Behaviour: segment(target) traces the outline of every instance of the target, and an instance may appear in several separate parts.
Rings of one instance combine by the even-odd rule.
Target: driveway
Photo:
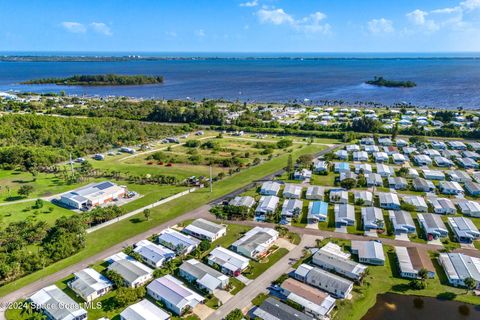
[[[215,310],[201,303],[197,304],[193,310],[192,310],[194,314],[198,316],[201,320],[208,318],[214,311]]]
[[[216,290],[214,293],[215,297],[223,304],[225,303],[233,297],[233,295],[227,291],[225,290]]]

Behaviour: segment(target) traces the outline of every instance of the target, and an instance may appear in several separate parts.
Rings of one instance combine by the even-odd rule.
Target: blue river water
[[[204,56],[217,56],[219,59],[199,59],[109,62],[0,62],[0,91],[58,92],[62,90],[69,94],[96,96],[107,96],[111,95],[144,98],[188,99],[219,98],[231,100],[266,102],[283,102],[308,99],[312,101],[329,100],[376,102],[388,104],[404,102],[420,106],[454,109],[460,107],[471,109],[480,109],[480,56],[460,55],[430,56],[426,54],[399,55],[397,59],[394,54],[380,55],[353,55],[337,54],[323,55],[305,54],[302,59],[273,59],[274,55],[265,55],[245,54],[236,56],[228,55],[239,59],[228,59],[224,56],[204,53]],[[104,74],[102,73],[163,75],[166,81],[160,85],[101,87],[43,85],[21,85],[20,82],[30,79],[50,77],[65,77],[77,74]],[[367,80],[372,79],[375,75],[394,80],[410,80],[418,83],[416,88],[382,88],[363,84]],[[252,56],[270,59],[243,59]],[[201,54],[191,54],[191,57],[201,56]],[[186,57],[188,55],[177,53],[178,56]],[[289,56],[283,53],[275,56]],[[310,59],[318,56],[322,59]]]

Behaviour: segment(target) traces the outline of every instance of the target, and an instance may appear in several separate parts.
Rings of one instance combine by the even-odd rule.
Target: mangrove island
[[[100,86],[115,86],[134,85],[157,84],[161,84],[164,80],[162,76],[133,75],[104,74],[106,75],[76,75],[64,78],[46,78],[30,80],[22,82],[22,84],[45,84],[68,85]]]
[[[398,81],[388,80],[382,77],[375,77],[373,78],[375,79],[364,82],[371,85],[386,87],[394,87],[411,88],[416,86],[416,83],[412,81]]]

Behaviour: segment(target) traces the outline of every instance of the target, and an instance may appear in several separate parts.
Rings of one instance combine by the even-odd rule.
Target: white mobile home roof
[[[306,194],[306,198],[309,199],[323,199],[324,193],[324,188],[319,186],[309,186],[307,189]]]
[[[434,212],[438,213],[440,212],[455,213],[456,211],[455,205],[453,203],[450,199],[446,198],[428,197],[427,200],[432,206],[434,210]]]
[[[458,204],[462,213],[471,214],[473,213],[476,214],[480,213],[480,205],[478,202],[467,200],[462,200],[464,201],[459,201]]]
[[[378,220],[383,221],[384,221],[383,213],[381,209],[376,207],[362,207],[361,212],[362,218],[364,225],[370,226],[374,226],[378,227],[377,222]]]
[[[170,275],[167,275],[160,278],[153,280],[147,287],[148,290],[156,294],[173,305],[182,310],[186,305],[195,305],[201,302],[205,299],[200,295],[196,293],[184,285],[183,282],[175,278]]]
[[[120,315],[122,319],[129,320],[166,320],[170,318],[169,314],[151,302],[146,299],[144,299],[128,307],[123,311],[122,311]]]
[[[92,268],[87,268],[75,273],[74,272],[75,279],[70,282],[69,286],[77,293],[84,298],[89,296],[94,293],[98,291],[103,290],[112,286],[111,281]]]
[[[195,259],[190,259],[183,262],[179,269],[193,277],[194,277],[196,281],[204,287],[207,288],[213,292],[216,289],[223,283],[228,282],[228,277],[220,272],[201,262]]]
[[[400,205],[400,202],[397,195],[392,193],[379,193],[379,199],[381,204],[391,204]]]
[[[448,231],[440,215],[429,213],[418,213],[417,218],[422,226],[426,232],[428,235],[428,233],[433,234],[438,233],[436,232],[448,233]]]
[[[414,206],[417,210],[420,208],[428,208],[427,204],[424,198],[419,196],[405,196],[403,199],[405,202],[410,204]]]
[[[357,241],[353,240],[351,243],[352,250],[357,251],[359,258],[369,259],[373,259],[385,261],[385,257],[382,243],[375,241]]]
[[[44,288],[38,291],[29,298],[35,305],[39,306],[50,315],[52,319],[59,320],[73,320],[79,318],[87,313],[84,309],[65,293],[59,289],[55,284]]]
[[[480,231],[475,225],[469,218],[461,217],[448,217],[448,222],[454,233],[460,238],[466,238],[475,239],[480,238]]]
[[[175,248],[181,245],[185,248],[187,248],[191,246],[197,246],[200,242],[199,240],[190,236],[181,233],[173,229],[168,228],[163,230],[162,230],[158,236],[159,241],[162,242],[171,244]]]
[[[238,270],[242,270],[248,266],[250,260],[249,259],[223,247],[218,247],[210,252],[208,259],[217,264],[233,272]]]
[[[256,212],[266,212],[270,211],[271,212],[275,211],[278,205],[280,199],[278,197],[274,196],[262,196],[256,209]]]
[[[335,216],[335,221],[350,220],[356,221],[355,220],[355,209],[353,205],[347,204],[335,204],[334,210]]]
[[[292,184],[285,184],[285,187],[283,192],[283,196],[286,197],[291,197],[300,198],[301,196],[302,191],[302,187],[298,185]]]
[[[184,229],[188,233],[190,232],[195,235],[199,234],[211,239],[216,238],[218,234],[224,232],[227,226],[218,224],[202,218],[195,220]]]
[[[449,279],[457,280],[464,280],[469,277],[470,277],[480,283],[480,258],[473,257],[460,253],[440,253],[439,259]]]
[[[163,246],[155,244],[148,240],[142,240],[136,244],[134,251],[148,261],[150,261],[156,264],[161,261],[169,259],[175,257],[175,252]]]
[[[114,261],[107,269],[112,270],[119,274],[123,279],[130,283],[132,283],[139,278],[148,274],[153,274],[153,270],[145,265],[135,260],[124,259],[125,260]]]
[[[229,205],[234,206],[242,206],[250,208],[255,204],[255,200],[253,197],[249,196],[237,196],[229,202]]]
[[[280,189],[280,184],[277,182],[271,181],[267,181],[262,184],[261,191],[263,193],[267,192],[268,193],[278,194],[278,193]]]

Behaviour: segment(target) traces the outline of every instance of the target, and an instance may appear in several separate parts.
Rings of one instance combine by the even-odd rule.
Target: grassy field
[[[30,219],[35,222],[40,221],[44,221],[51,225],[53,225],[57,219],[63,216],[69,216],[75,214],[75,212],[55,205],[51,203],[44,201],[44,206],[40,209],[34,209],[35,202],[26,202],[22,203],[5,205],[0,207],[0,220],[2,224],[1,228],[12,222],[24,221],[25,220]]]
[[[335,173],[333,172],[328,172],[328,175],[323,175],[313,174],[311,180],[312,184],[316,185],[325,186],[334,186],[335,178]]]
[[[248,184],[252,181],[266,175],[274,172],[286,165],[289,152],[285,153],[280,156],[276,157],[269,161],[253,167],[243,170],[239,173],[235,174],[215,183],[212,193],[204,189],[199,190],[185,197],[180,198],[152,209],[151,217],[148,221],[143,218],[142,214],[124,220],[105,228],[87,235],[87,241],[86,248],[80,252],[72,256],[46,267],[39,271],[12,282],[0,288],[0,296],[4,296],[8,293],[60,270],[66,267],[79,262],[112,246],[113,244],[121,242],[139,233],[146,231],[175,217],[199,207],[208,202]],[[306,145],[301,148],[294,148],[291,153],[294,158],[298,157],[301,154],[318,152],[326,147],[315,145]]]

